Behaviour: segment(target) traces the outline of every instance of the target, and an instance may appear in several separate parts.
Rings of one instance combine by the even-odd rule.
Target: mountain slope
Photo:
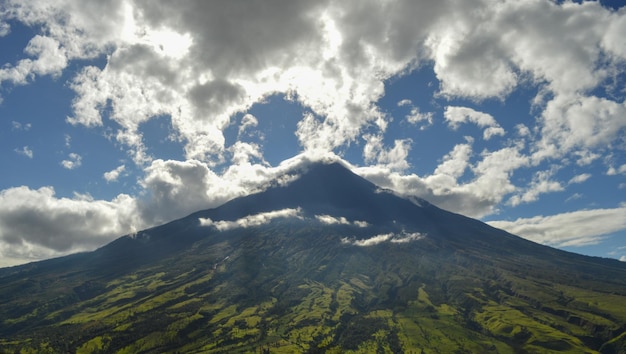
[[[336,164],[315,164],[284,177],[290,183],[279,183],[263,192],[230,201],[218,208],[201,211],[170,223],[121,238],[93,252],[0,270],[0,351],[50,352],[256,352],[267,350],[274,352],[493,352],[625,352],[626,337],[626,266],[618,261],[577,255],[535,244],[472,219],[444,211],[424,201],[412,203],[378,187]]]

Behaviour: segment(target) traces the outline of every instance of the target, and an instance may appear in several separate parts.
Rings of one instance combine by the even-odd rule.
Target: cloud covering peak
[[[86,240],[70,229],[71,241],[46,241],[38,236],[24,236],[23,242],[44,253],[92,248],[134,228],[155,224],[259,190],[289,166],[316,159],[342,160],[371,181],[407,196],[419,196],[452,211],[483,218],[515,211],[558,194],[579,195],[568,205],[579,210],[592,208],[605,215],[623,200],[614,200],[599,207],[588,200],[591,194],[582,190],[601,176],[610,177],[615,190],[624,184],[626,113],[624,82],[626,12],[597,1],[574,2],[497,0],[443,1],[194,1],[176,2],[156,0],[74,1],[6,0],[0,8],[0,39],[11,54],[0,55],[0,92],[5,106],[18,98],[16,87],[39,89],[39,84],[59,85],[65,109],[20,117],[21,111],[7,113],[11,140],[2,145],[17,167],[49,158],[60,170],[50,181],[15,178],[0,186],[5,203],[21,210],[0,212],[0,248],[20,254],[8,234],[31,232],[15,215],[29,213],[44,226],[59,209],[73,215],[81,202],[96,215],[113,215],[109,226],[100,230],[101,218],[92,218],[94,232]],[[77,135],[86,132],[104,137],[115,158],[102,163],[101,145],[91,145]],[[12,200],[27,194],[55,211],[37,214],[35,205]],[[76,193],[87,196],[92,188],[102,195],[90,201],[78,200],[69,190],[86,186]],[[577,211],[560,205],[548,213],[556,216]],[[85,175],[80,184],[68,176]],[[520,220],[536,217],[520,211]],[[63,128],[49,128],[51,120]]]

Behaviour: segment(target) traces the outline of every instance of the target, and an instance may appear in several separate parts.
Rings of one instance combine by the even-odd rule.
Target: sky
[[[154,226],[259,190],[291,167],[322,159],[341,160],[364,178],[407,197],[417,196],[448,210],[475,218],[536,242],[582,254],[626,260],[626,10],[621,1],[479,0],[346,0],[336,1],[252,0],[214,1],[112,0],[2,0],[0,12],[0,266],[10,266],[95,249],[123,235]]]

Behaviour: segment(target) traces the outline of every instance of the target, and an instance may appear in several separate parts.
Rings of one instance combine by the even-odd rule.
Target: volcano
[[[261,192],[232,200],[217,208],[199,211],[181,219],[120,238],[95,251],[0,270],[0,352],[162,353],[166,352],[319,353],[522,353],[527,352],[626,353],[626,264],[615,260],[578,255],[537,244],[472,219],[446,211],[418,198],[405,199],[356,175],[341,163],[316,163],[290,170]]]

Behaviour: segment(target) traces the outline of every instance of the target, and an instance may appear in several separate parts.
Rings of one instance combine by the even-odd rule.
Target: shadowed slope
[[[274,352],[462,352],[506,353],[525,352],[617,353],[625,350],[626,328],[626,265],[618,261],[577,255],[530,242],[467,217],[448,212],[421,200],[417,204],[381,189],[338,164],[315,164],[292,172],[291,183],[277,184],[262,192],[233,200],[217,208],[196,212],[184,218],[119,239],[96,251],[0,270],[0,352],[21,349],[42,353],[49,349],[58,352],[258,352],[265,349]],[[298,211],[290,217],[268,218],[259,223],[243,224],[239,220],[287,209]],[[320,216],[333,217],[334,225],[322,222]],[[220,221],[229,226],[219,230]],[[199,220],[212,220],[203,226]]]

